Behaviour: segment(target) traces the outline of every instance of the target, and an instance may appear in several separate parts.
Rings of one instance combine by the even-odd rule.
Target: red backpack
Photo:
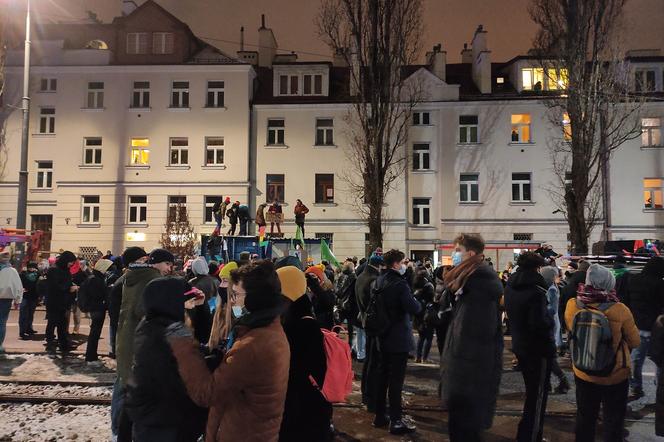
[[[327,367],[322,388],[318,385],[313,376],[309,375],[310,382],[318,389],[328,402],[333,403],[342,403],[346,401],[346,397],[351,393],[354,374],[352,368],[351,352],[348,343],[339,338],[337,334],[333,331],[321,328],[323,336],[323,343],[326,356],[326,363]]]

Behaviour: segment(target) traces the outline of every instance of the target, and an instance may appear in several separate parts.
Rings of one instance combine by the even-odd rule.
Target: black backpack
[[[388,331],[390,327],[390,320],[384,298],[385,289],[390,286],[379,287],[375,279],[371,284],[370,295],[363,322],[364,329],[367,335],[373,337],[377,337],[384,336]]]

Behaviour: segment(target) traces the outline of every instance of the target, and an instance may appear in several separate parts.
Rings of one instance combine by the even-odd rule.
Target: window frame
[[[132,137],[130,140],[130,166],[146,166],[150,164],[150,159],[149,161],[150,153],[150,138],[142,137]],[[138,145],[134,146],[134,140],[147,140],[147,146],[142,146]],[[139,162],[134,161],[135,157],[135,153],[141,153],[139,157],[141,161]],[[144,153],[147,153],[147,161],[145,162],[143,161]]]
[[[127,224],[147,224],[147,210],[148,206],[147,195],[128,195],[127,212]],[[132,220],[132,209],[135,209],[136,220]],[[131,201],[135,198],[144,198],[144,201]]]
[[[652,148],[663,147],[664,145],[662,141],[662,119],[659,117],[645,117],[641,119],[641,147],[646,148]],[[659,141],[658,145],[653,143],[653,132],[659,132],[658,137]],[[659,125],[646,125],[643,123],[647,120],[657,120]],[[647,143],[644,143],[644,136],[647,136]]]
[[[165,32],[162,31],[158,32],[152,32],[152,55],[170,55],[174,53],[175,36],[173,32]]]
[[[131,102],[131,108],[138,109],[150,109],[150,91],[151,85],[150,81],[133,81],[132,97]]]
[[[511,114],[510,127],[511,135],[511,139],[510,143],[515,144],[534,144],[533,140],[532,121],[532,117],[530,113],[525,113],[521,114]],[[528,116],[528,123],[514,123],[513,121],[515,116]],[[522,141],[523,133],[523,128],[527,128],[528,132],[528,141]],[[517,140],[514,139],[514,135],[515,127],[518,138]]]
[[[479,115],[463,115],[459,115],[458,123],[459,127],[458,134],[458,143],[465,145],[480,144],[479,129]],[[474,124],[466,123],[462,123],[462,118],[471,118],[474,117],[476,121]],[[462,132],[465,133],[466,139],[468,141],[462,141]],[[473,127],[475,130],[475,140],[472,140]]]
[[[465,172],[459,174],[459,195],[458,202],[462,204],[473,204],[480,203],[479,186],[479,178],[480,174],[473,172]],[[465,200],[462,199],[462,186],[466,188],[467,199]],[[472,198],[473,194],[473,188],[474,186],[477,198],[475,200]],[[474,177],[473,179],[463,179],[465,177],[469,178]]]
[[[266,146],[285,146],[285,118],[267,118],[267,129]],[[270,141],[271,137],[271,132],[274,132],[273,141]],[[281,121],[281,125],[274,125],[274,123]]]
[[[92,82],[88,82],[86,98],[86,109],[104,109],[104,93],[105,83],[102,81],[94,81]],[[100,83],[101,87],[93,87],[93,85],[99,85]]]
[[[53,161],[49,160],[38,160],[36,165],[37,169],[35,187],[38,189],[50,190],[53,189]],[[47,166],[49,167],[42,167],[42,165]]]
[[[225,107],[225,80],[208,80],[206,83],[206,108],[221,108]],[[210,85],[216,83],[221,83],[221,85],[212,86]]]
[[[166,218],[167,222],[180,222],[183,217],[183,211],[186,218],[187,212],[187,195],[167,195],[167,209]],[[175,211],[180,203],[181,204],[182,212],[178,213],[170,213]],[[179,201],[174,201],[175,198]],[[175,217],[172,216],[175,215]]]
[[[643,68],[639,69],[635,69],[634,76],[634,88],[635,92],[653,92],[657,91],[657,73],[656,69],[652,68]],[[652,87],[650,87],[649,83],[648,74],[652,74]]]
[[[223,197],[215,195],[205,195],[204,198],[204,211],[203,218],[204,224],[211,224],[215,223],[213,211],[212,210],[216,202],[223,203]],[[209,210],[209,220],[208,217],[208,208]]]
[[[189,165],[189,146],[188,137],[169,137],[169,166],[185,166]],[[177,162],[173,162],[173,153],[177,151]],[[187,144],[181,144],[175,145],[174,142],[183,142]],[[185,161],[182,160],[183,154],[185,152]]]
[[[335,191],[334,182],[334,173],[315,173],[315,204],[334,204],[334,195]],[[331,197],[328,196],[330,189],[332,193]]]
[[[411,224],[414,226],[431,226],[431,197],[413,197],[411,201],[411,208],[412,206],[411,217],[412,215]]]
[[[511,202],[516,203],[528,203],[532,202],[532,172],[513,172],[511,175]],[[517,186],[518,192],[518,198],[515,199],[515,187],[513,186]],[[527,175],[529,178],[518,177],[522,175]],[[525,198],[526,194],[526,189],[529,197],[528,199]]]
[[[225,145],[225,141],[224,137],[220,136],[205,136],[205,166],[223,166],[225,163],[225,155],[224,151]],[[209,163],[208,158],[209,152],[214,152],[213,157],[214,161]],[[221,140],[221,144],[209,144],[213,140]],[[218,162],[218,157],[220,151],[221,153],[221,162]]]
[[[85,166],[97,166],[102,165],[102,161],[103,155],[102,151],[103,145],[103,137],[84,137],[83,142],[83,155],[82,164]],[[87,153],[91,151],[91,161],[87,162]],[[99,144],[89,144],[91,142],[99,140]]]
[[[81,195],[81,210],[80,217],[81,224],[99,224],[100,216],[100,195]],[[86,201],[87,198],[96,198],[96,202],[93,201],[91,202]],[[88,209],[88,219],[86,222],[85,217],[86,209]]]
[[[171,82],[171,100],[170,107],[173,108],[187,109],[190,108],[190,82],[187,80],[175,80]],[[175,86],[179,83],[178,87]],[[184,85],[186,82],[186,88]]]
[[[651,178],[644,178],[642,182],[643,190],[643,209],[646,210],[658,210],[656,211],[664,210],[664,178],[655,177]],[[645,181],[659,181],[659,186],[647,186]],[[661,207],[657,207],[657,200],[662,201]],[[647,203],[648,199],[647,197],[649,194],[651,202],[649,207]]]
[[[56,114],[56,108],[53,106],[46,106],[40,108],[39,121],[39,134],[46,135],[51,135],[55,134]]]
[[[431,171],[431,154],[430,143],[416,142],[418,143],[413,143],[412,152],[412,171],[416,172],[421,171]],[[424,167],[425,163],[428,167]]]
[[[266,202],[272,203],[275,199],[281,203],[285,203],[285,174],[266,174],[266,189],[265,194],[266,198]],[[276,191],[281,190],[281,198],[276,198],[273,194],[276,189]],[[281,181],[270,181],[270,177],[281,177]]]
[[[322,86],[322,74],[303,74],[302,79],[302,96],[319,96],[323,95]],[[307,93],[307,87],[310,90]]]
[[[40,85],[39,92],[42,93],[53,93],[57,92],[57,78],[49,77],[43,77],[41,78],[40,79]]]
[[[315,121],[315,135],[314,146],[334,146],[334,119],[330,117],[317,117]],[[320,123],[325,121],[329,121],[332,123],[329,125],[323,125]],[[321,134],[322,143],[319,143],[319,134]]]
[[[431,126],[431,111],[414,111],[412,114],[412,126]]]
[[[148,32],[131,32],[126,34],[126,47],[125,47],[127,55],[144,55],[149,53],[150,43],[149,39],[151,34]],[[144,39],[144,47],[141,47],[141,37],[145,38]],[[130,39],[135,36],[135,41],[131,43]]]

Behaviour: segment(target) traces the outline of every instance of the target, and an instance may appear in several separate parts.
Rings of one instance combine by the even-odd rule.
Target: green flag
[[[321,260],[325,260],[337,267],[340,267],[340,264],[334,255],[329,248],[325,240],[321,238]]]
[[[298,224],[295,237],[295,240],[300,242],[301,247],[304,251],[305,248],[305,245],[303,236],[302,231],[300,226]]]

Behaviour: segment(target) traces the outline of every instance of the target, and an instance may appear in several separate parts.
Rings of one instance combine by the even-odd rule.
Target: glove
[[[193,339],[193,334],[191,330],[181,321],[172,324],[167,327],[165,331],[165,337],[169,340],[173,339],[186,338]]]

